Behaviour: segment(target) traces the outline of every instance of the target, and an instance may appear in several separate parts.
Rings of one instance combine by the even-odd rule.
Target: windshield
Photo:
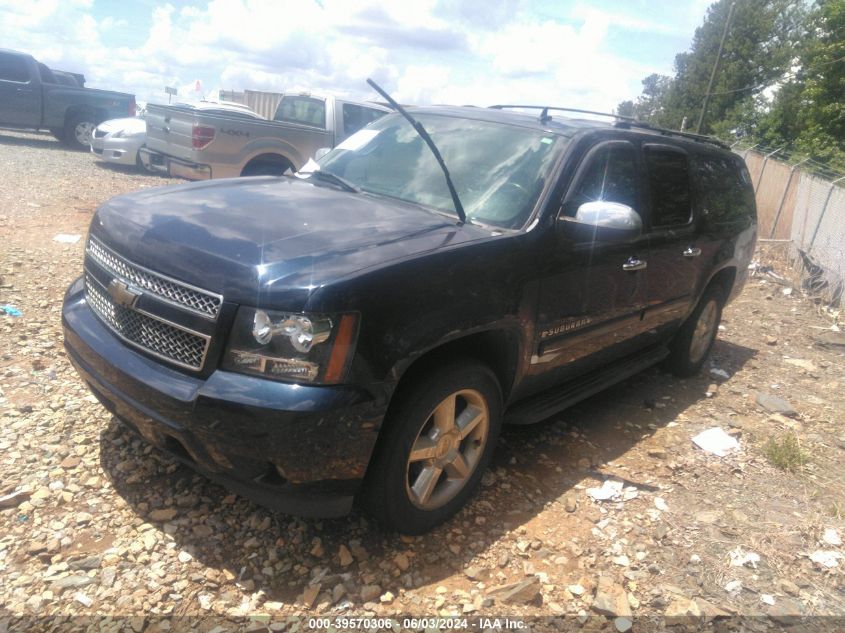
[[[442,154],[468,218],[505,228],[519,228],[528,219],[567,139],[551,133],[505,124],[428,114],[414,116],[427,130]],[[362,190],[428,206],[452,214],[455,208],[443,174],[430,150],[409,123],[400,115],[390,115],[381,119],[353,135],[319,160],[321,170],[334,173]]]

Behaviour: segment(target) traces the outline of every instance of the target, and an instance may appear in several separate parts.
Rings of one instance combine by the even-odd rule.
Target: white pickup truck
[[[147,169],[193,180],[259,175],[280,175],[289,169],[298,170],[321,148],[334,146],[359,129],[389,112],[388,108],[372,103],[358,103],[333,97],[320,97],[308,94],[291,94],[283,96],[277,107],[273,121],[265,121],[233,114],[213,114],[159,105],[149,105],[146,113],[147,133],[146,147],[139,150],[140,158]]]

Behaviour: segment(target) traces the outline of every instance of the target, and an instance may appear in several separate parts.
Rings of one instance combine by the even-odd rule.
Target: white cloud
[[[365,0],[353,3],[346,0],[214,0],[177,7],[163,2],[151,7],[143,30],[116,5],[108,6],[108,15],[97,15],[91,0],[37,0],[24,4],[0,0],[0,40],[8,47],[29,52],[51,66],[86,74],[91,86],[135,92],[140,100],[163,100],[165,84],[188,89],[199,78],[208,97],[217,89],[310,90],[370,99],[376,97],[364,82],[371,76],[404,102],[490,105],[502,101],[547,102],[608,111],[621,100],[639,92],[641,77],[660,70],[618,57],[608,46],[608,28],[658,32],[669,27],[584,6],[573,8],[574,21],[566,23],[536,14],[519,0],[491,4],[485,0]],[[136,43],[120,40],[127,32],[137,37]],[[697,7],[703,0],[688,0]]]

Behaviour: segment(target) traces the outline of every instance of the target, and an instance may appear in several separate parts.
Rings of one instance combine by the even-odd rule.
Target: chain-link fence
[[[802,157],[790,155],[780,149],[755,146],[744,149],[733,148],[745,159],[754,185],[758,209],[758,237],[763,241],[781,241],[788,249],[790,262],[801,275],[803,287],[808,291],[835,305],[840,303],[845,283],[845,174],[833,172],[824,165]]]

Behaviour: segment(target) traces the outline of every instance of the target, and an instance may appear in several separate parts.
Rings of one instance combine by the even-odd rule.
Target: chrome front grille
[[[212,320],[217,319],[222,303],[222,296],[165,276],[133,263],[118,255],[93,237],[88,237],[87,254],[104,269],[125,281],[167,302]]]
[[[188,369],[199,370],[203,366],[210,342],[210,337],[191,331],[144,312],[116,304],[103,286],[90,275],[85,274],[86,296],[88,303],[92,309],[109,328],[125,341],[157,357]]]

